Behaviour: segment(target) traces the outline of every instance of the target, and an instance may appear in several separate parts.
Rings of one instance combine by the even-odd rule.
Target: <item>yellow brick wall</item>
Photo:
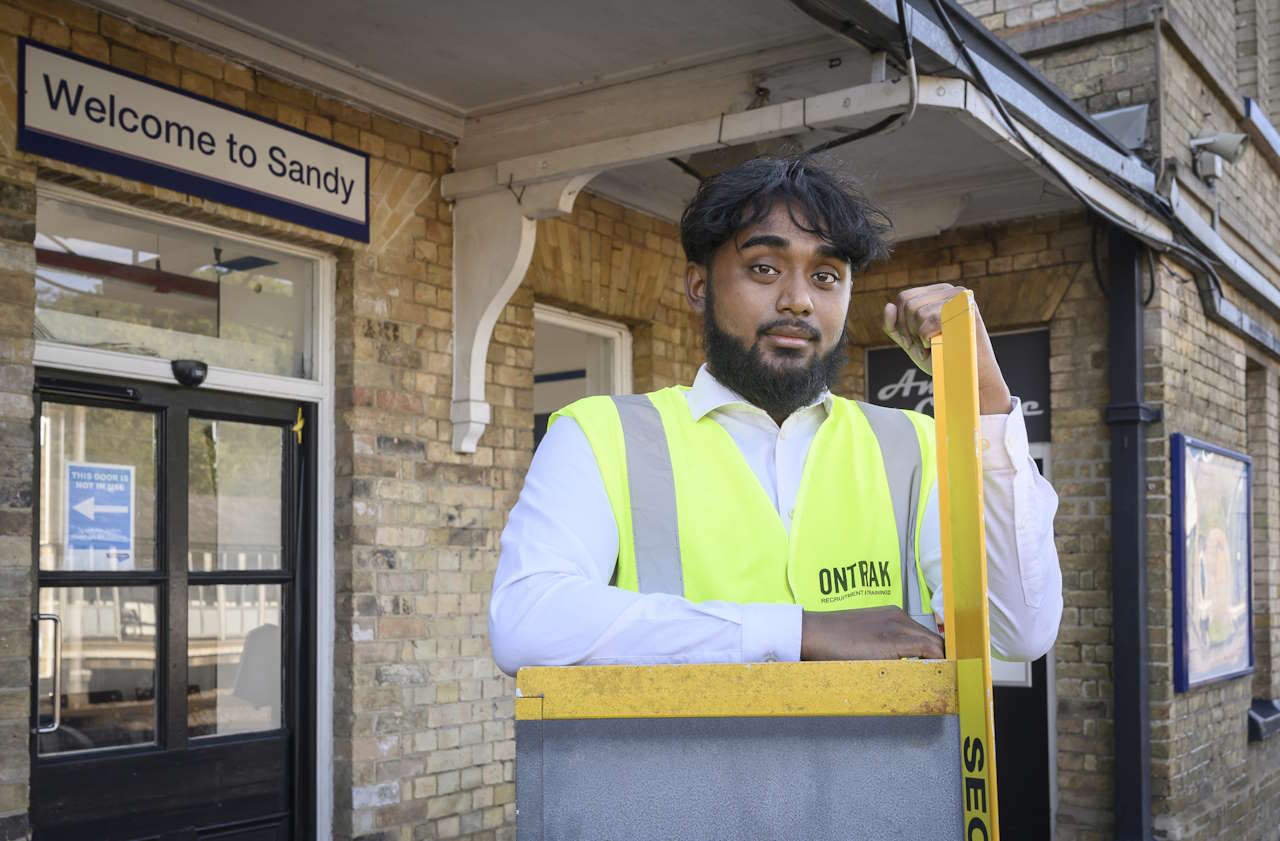
[[[1265,251],[1253,247],[1259,241],[1272,254],[1279,251],[1276,232],[1280,232],[1280,174],[1256,148],[1250,148],[1239,162],[1224,167],[1223,178],[1217,188],[1224,214],[1221,232],[1231,245],[1243,254],[1273,283],[1280,283],[1280,270],[1270,263]],[[1191,155],[1188,140],[1206,130],[1238,131],[1234,117],[1221,96],[1180,50],[1166,50],[1166,130],[1164,144],[1164,157],[1177,160],[1185,173],[1191,174]],[[1280,122],[1280,114],[1268,115],[1274,122]]]
[[[959,4],[968,12],[976,17],[989,29],[1000,32],[1025,28],[1066,15],[1077,14],[1083,9],[1090,9],[1114,4],[1114,0],[959,0]]]
[[[1246,395],[1249,454],[1253,462],[1253,508],[1254,542],[1251,561],[1254,569],[1253,601],[1256,668],[1253,681],[1253,698],[1280,698],[1280,373],[1252,356],[1246,374]]]
[[[1245,676],[1175,694],[1173,687],[1172,611],[1180,608],[1172,601],[1169,435],[1176,431],[1249,452],[1251,402],[1265,399],[1249,392],[1249,357],[1263,358],[1241,338],[1208,321],[1187,270],[1162,261],[1158,288],[1147,313],[1148,399],[1164,406],[1164,422],[1154,426],[1148,440],[1149,466],[1149,607],[1151,615],[1151,668],[1153,808],[1157,828],[1168,837],[1205,839],[1268,838],[1280,821],[1280,744],[1273,740],[1260,744],[1247,742],[1245,716],[1253,694],[1253,678]]]

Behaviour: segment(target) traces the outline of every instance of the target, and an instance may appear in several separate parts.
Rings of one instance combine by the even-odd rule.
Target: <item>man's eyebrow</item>
[[[756,234],[736,248],[740,251],[745,251],[754,246],[761,246],[767,248],[791,248],[791,241],[785,237],[781,237],[776,234]],[[839,262],[851,262],[840,249],[828,242],[824,242],[817,247],[818,256],[827,257],[828,260],[835,260]]]
[[[789,248],[792,244],[787,238],[774,234],[759,234],[749,238],[738,246],[739,251],[745,250],[754,246],[758,246],[783,249]],[[816,252],[821,256],[844,263],[849,263],[848,259],[842,251],[827,242],[817,247]]]
[[[787,248],[791,245],[789,240],[781,236],[773,234],[760,234],[751,237],[737,247],[742,250],[755,246],[761,246],[777,248]]]

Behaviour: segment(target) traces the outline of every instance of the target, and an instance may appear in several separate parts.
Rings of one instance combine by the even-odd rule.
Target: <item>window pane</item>
[[[283,433],[282,427],[195,418],[189,424],[188,568],[195,571],[280,569],[282,565],[282,509]]]
[[[189,591],[189,664],[188,719],[189,735],[195,737],[279,729],[283,686],[281,666],[282,585],[221,585],[192,586]]]
[[[154,413],[46,402],[42,404],[41,428],[39,567],[43,570],[113,571],[153,570],[155,566],[156,483],[155,479],[156,419]]]
[[[42,754],[150,743],[155,741],[156,633],[156,591],[150,587],[74,587],[66,588],[40,588],[40,611],[61,617],[61,725],[56,732],[39,735],[38,750]],[[53,721],[54,656],[56,631],[52,622],[39,622],[38,699],[39,725],[48,727]]]
[[[313,308],[314,261],[231,239],[157,223],[103,209],[40,197],[37,210],[36,338],[165,358],[195,358],[216,366],[295,377],[312,377],[310,327]]]

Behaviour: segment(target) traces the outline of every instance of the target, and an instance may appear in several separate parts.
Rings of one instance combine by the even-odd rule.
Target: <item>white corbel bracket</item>
[[[450,417],[452,424],[452,445],[455,452],[475,452],[479,440],[492,417],[491,408],[485,399],[485,367],[490,340],[498,317],[522,281],[531,262],[536,236],[536,219],[570,212],[577,195],[595,172],[526,185],[520,191],[503,188],[457,199],[453,213],[454,244],[453,289],[453,378]]]

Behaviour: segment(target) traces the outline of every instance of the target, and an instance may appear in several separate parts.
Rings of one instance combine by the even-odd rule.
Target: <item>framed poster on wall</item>
[[[1251,461],[1248,456],[1176,433],[1172,437],[1172,481],[1174,665],[1175,690],[1181,692],[1208,683],[1246,674],[1254,668],[1251,611]]]

